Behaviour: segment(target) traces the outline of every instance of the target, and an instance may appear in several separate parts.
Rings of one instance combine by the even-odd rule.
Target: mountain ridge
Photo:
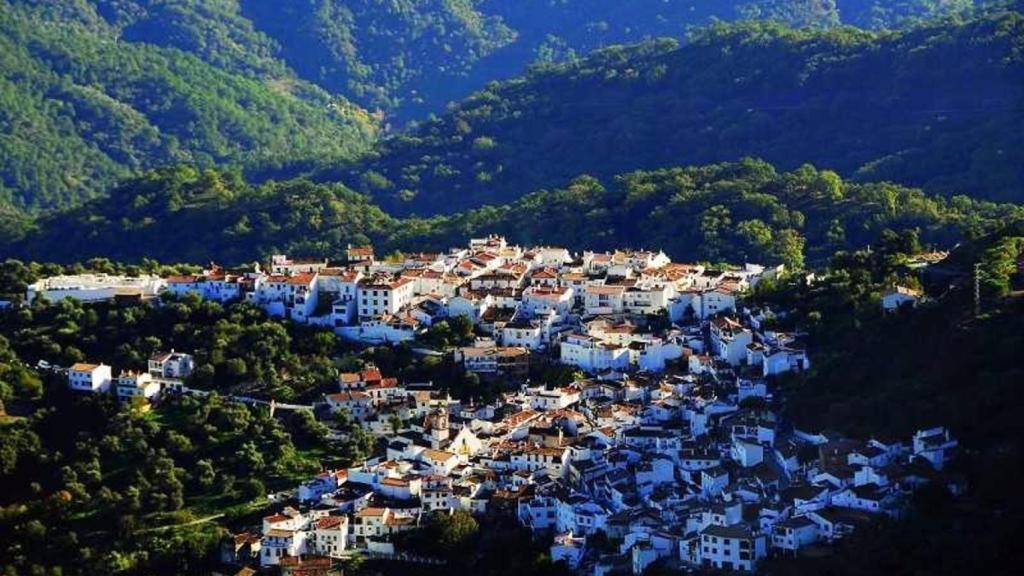
[[[307,179],[250,184],[239,173],[183,166],[161,168],[114,188],[111,195],[73,209],[38,218],[0,245],[8,255],[30,260],[72,262],[98,257],[131,262],[147,259],[237,264],[279,253],[339,258],[348,244],[374,244],[379,252],[445,250],[469,237],[498,233],[518,243],[563,245],[570,249],[610,250],[623,246],[661,248],[675,259],[713,261],[743,260],[801,268],[805,262],[820,263],[835,250],[870,245],[888,228],[917,230],[923,241],[944,247],[987,231],[1001,219],[1024,209],[961,197],[947,199],[891,184],[844,182],[836,173],[807,165],[791,172],[780,172],[763,160],[745,159],[738,162],[631,172],[603,180],[581,174],[565,187],[535,191],[508,205],[484,207],[448,216],[400,218],[378,207],[370,198],[336,183],[315,183]]]
[[[118,181],[146,169],[168,163],[233,164],[267,171],[312,157],[344,159],[362,152],[376,133],[376,121],[359,108],[312,85],[288,76],[259,78],[212,66],[194,55],[175,49],[125,41],[93,11],[91,3],[14,3],[2,0],[0,17],[0,202],[26,210],[66,206],[98,195]]]
[[[717,24],[702,30],[683,46],[668,39],[601,50],[582,60],[562,65],[534,67],[526,76],[489,86],[411,131],[380,141],[372,155],[353,166],[323,171],[318,178],[339,180],[376,197],[385,208],[399,214],[431,214],[507,202],[532,189],[562,183],[580,172],[600,176],[667,165],[732,161],[747,155],[762,157],[787,170],[806,162],[825,165],[862,180],[891,180],[946,195],[963,193],[1005,201],[1024,199],[1024,157],[1020,157],[1020,127],[1024,127],[1024,87],[1019,79],[1024,73],[1024,19],[1018,11],[1008,11],[957,23],[932,24],[904,32],[871,33],[848,28],[821,31],[797,30],[775,23]]]

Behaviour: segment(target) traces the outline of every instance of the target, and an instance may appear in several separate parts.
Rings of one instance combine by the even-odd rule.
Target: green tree
[[[479,529],[478,523],[469,512],[462,510],[456,510],[451,512],[435,511],[430,515],[425,529],[429,537],[429,541],[434,543],[444,554],[449,555],[468,550],[477,534]]]
[[[775,251],[782,263],[791,271],[795,271],[803,269],[804,265],[804,238],[794,229],[788,228],[779,232],[775,237]]]

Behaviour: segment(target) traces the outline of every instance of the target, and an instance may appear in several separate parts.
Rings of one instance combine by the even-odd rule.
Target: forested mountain
[[[566,188],[534,192],[509,205],[473,210],[449,217],[435,218],[431,230],[422,230],[410,223],[399,231],[421,243],[442,247],[454,239],[471,234],[499,233],[527,244],[545,244],[604,250],[625,246],[653,249],[662,248],[676,260],[738,261],[784,263],[793,268],[802,267],[805,259],[819,264],[837,250],[864,246],[876,241],[885,229],[904,230],[917,229],[924,242],[950,246],[962,237],[978,235],[1004,218],[1024,213],[1019,207],[972,200],[965,197],[952,198],[930,197],[920,191],[890,184],[845,182],[835,173],[805,165],[791,172],[779,173],[767,162],[748,159],[735,163],[634,172],[599,180],[589,176],[577,177]]]
[[[306,79],[350,97],[365,106],[392,110],[399,120],[415,119],[439,109],[449,100],[461,98],[488,82],[516,75],[532,63],[569,60],[601,47],[663,36],[679,38],[692,26],[705,25],[716,19],[731,20],[746,18],[775,19],[796,26],[830,27],[844,23],[875,28],[901,25],[913,19],[965,13],[976,3],[972,0],[904,0],[895,2],[876,0],[406,0],[394,3],[377,0],[239,0],[243,12],[261,30],[279,42],[282,57]]]
[[[639,168],[731,160],[755,154],[787,170],[808,162],[837,169],[845,176],[861,180],[891,180],[943,194],[960,193],[1006,201],[1024,199],[1024,81],[1024,16],[1015,11],[981,17],[961,24],[932,25],[901,33],[871,33],[853,29],[797,30],[773,23],[719,24],[700,31],[686,45],[664,40],[602,50],[583,60],[561,65],[535,67],[525,77],[491,85],[458,104],[447,114],[379,144],[376,155],[347,172],[339,170],[322,176],[347,179],[353,186],[375,195],[389,211],[425,214],[507,202],[530,190],[564,181],[580,173],[604,176]]]
[[[897,25],[915,17],[966,13],[975,2],[916,0],[894,3],[863,0],[757,0],[710,2],[690,0],[354,0],[0,0],[0,203],[24,210],[70,205],[96,195],[144,169],[177,162],[243,166],[250,174],[285,175],[338,163],[365,150],[375,136],[378,119],[362,108],[377,110],[393,124],[419,118],[496,80],[521,74],[531,63],[574,61],[599,47],[663,36],[682,38],[690,28],[720,19],[775,18],[795,25],[828,28],[845,21],[871,27]],[[558,180],[524,180],[517,194]],[[713,153],[701,158],[673,158],[671,162],[719,159]],[[496,165],[471,174],[485,181]],[[501,178],[495,180],[495,187],[520,185]],[[464,185],[456,182],[454,194],[465,197]],[[418,187],[397,181],[400,190]],[[586,167],[574,167],[565,174],[576,174]]]
[[[6,253],[47,254],[46,260],[69,261],[86,255],[136,261],[146,257],[167,261],[208,262],[212,259],[240,264],[284,250],[308,254],[336,253],[349,242],[360,243],[387,237],[396,221],[368,202],[366,197],[338,185],[318,185],[302,180],[253,186],[246,183],[238,173],[173,166],[146,174],[113,189],[108,196],[67,212],[48,215],[37,221],[38,230],[29,234],[24,250],[8,244]]]
[[[877,240],[888,229],[917,229],[923,242],[949,246],[961,238],[978,235],[1023,209],[962,198],[946,199],[890,184],[858,184],[845,182],[834,173],[806,166],[789,173],[780,173],[764,161],[746,160],[736,163],[630,173],[602,181],[583,175],[563,189],[537,191],[512,204],[427,219],[392,217],[368,201],[366,197],[337,184],[317,184],[304,180],[249,186],[238,174],[181,167],[157,171],[115,188],[110,196],[70,211],[41,218],[23,241],[0,244],[2,251],[25,259],[70,262],[102,257],[137,263],[145,257],[168,261],[243,263],[281,252],[303,255],[341,256],[347,243],[374,242],[380,255],[395,250],[443,250],[463,243],[468,236],[498,233],[523,244],[551,243],[574,249],[612,249],[624,246],[662,248],[676,260],[753,261],[801,267],[806,260],[821,264],[834,250],[860,247]]]
[[[936,300],[910,314],[882,314],[877,299],[895,275],[908,276],[907,255],[915,251],[914,243],[876,244],[875,249],[836,254],[822,280],[811,285],[794,279],[760,291],[757,298],[777,309],[792,310],[782,328],[798,325],[810,330],[809,337],[820,344],[813,369],[785,381],[780,392],[786,399],[787,418],[809,428],[841,430],[852,435],[897,436],[940,420],[955,431],[965,449],[953,472],[967,480],[968,493],[954,499],[937,487],[921,493],[905,518],[857,533],[832,556],[772,561],[763,571],[778,576],[818,575],[859,576],[887,573],[1010,574],[1012,542],[1017,538],[1024,501],[1014,487],[1022,472],[1024,433],[1019,416],[1022,407],[1020,385],[1024,378],[1018,355],[1024,347],[1024,332],[1018,328],[1024,311],[1024,297],[1010,288],[1024,285],[1016,264],[1024,254],[1024,220],[1009,217],[992,233],[960,245],[941,266],[944,288],[953,277],[952,289],[933,291]],[[980,267],[980,314],[974,315],[974,264]]]
[[[736,2],[619,0],[405,0],[390,3],[379,0],[213,0],[201,2],[182,0],[92,0],[100,14],[127,39],[184,50],[212,63],[237,70],[279,73],[283,66],[332,93],[341,94],[369,108],[384,110],[403,122],[440,109],[447,100],[461,98],[489,81],[519,74],[532,62],[570,59],[598,47],[659,36],[681,37],[690,25],[708,23],[711,18],[776,17],[795,24],[826,25],[839,21],[834,3],[803,0]]]
[[[843,24],[868,29],[893,28],[933,18],[968,14],[974,7],[995,4],[995,1],[975,0],[837,0],[837,14]]]
[[[425,97],[436,110],[450,89],[455,96],[468,93],[466,76],[481,59],[515,40],[515,33],[497,17],[479,12],[473,0],[406,0],[398,2],[381,2],[377,0],[286,0],[275,2],[241,0],[242,9],[258,28],[273,37],[281,48],[281,55],[301,76],[335,92],[348,95],[365,106],[389,110],[405,105],[405,111],[421,110]]]
[[[62,206],[96,195],[138,170],[181,161],[210,165],[224,163],[267,171],[311,158],[342,160],[363,151],[375,133],[375,123],[363,110],[296,77],[282,65],[260,58],[259,52],[239,48],[233,56],[220,48],[233,45],[232,30],[207,29],[204,22],[189,29],[209,36],[191,39],[210,48],[208,61],[180,50],[136,42],[134,28],[121,29],[105,21],[92,3],[82,0],[0,1],[0,203],[23,208]]]

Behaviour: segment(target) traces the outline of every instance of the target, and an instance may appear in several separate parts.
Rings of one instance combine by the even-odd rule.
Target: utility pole
[[[974,282],[974,290],[973,294],[974,304],[974,314],[975,318],[979,317],[981,312],[980,289],[980,281],[981,263],[974,263],[974,270],[973,278]]]

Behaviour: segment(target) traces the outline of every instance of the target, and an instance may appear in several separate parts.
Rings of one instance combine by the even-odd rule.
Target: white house
[[[625,370],[629,368],[630,362],[629,348],[605,342],[590,335],[570,334],[562,342],[560,348],[560,359],[563,364],[577,366],[590,373],[596,373],[608,370]]]
[[[271,272],[274,274],[287,275],[291,275],[303,273],[316,273],[326,268],[328,264],[326,259],[310,258],[292,258],[286,255],[273,255],[271,259]]]
[[[328,268],[320,270],[318,275],[316,288],[320,292],[331,294],[336,300],[349,301],[354,301],[356,297],[358,288],[358,282],[364,278],[363,271],[344,268]]]
[[[118,377],[116,383],[116,389],[119,400],[123,402],[130,402],[137,398],[149,401],[156,397],[160,391],[160,384],[153,380],[152,376],[148,373],[122,372]]]
[[[398,316],[381,316],[362,319],[357,325],[335,327],[335,333],[346,339],[368,343],[395,343],[413,340],[423,327],[421,322],[412,315],[406,314]]]
[[[374,250],[371,245],[359,246],[353,246],[349,244],[346,249],[345,255],[347,261],[351,264],[359,264],[364,265],[374,263]]]
[[[522,300],[524,308],[532,314],[541,314],[551,311],[560,316],[569,312],[573,303],[572,291],[567,288],[539,286],[531,286],[524,291]]]
[[[279,564],[283,558],[298,556],[307,552],[308,529],[310,522],[310,518],[294,509],[286,508],[284,514],[275,514],[263,518],[262,527],[263,538],[261,542],[260,561],[261,566],[274,566]]]
[[[408,278],[393,279],[380,277],[371,279],[360,282],[357,291],[357,304],[358,316],[363,319],[386,315],[394,315],[411,303],[414,296],[414,282]]]
[[[450,317],[465,316],[471,319],[474,323],[479,322],[484,313],[493,305],[493,298],[489,295],[485,295],[481,296],[473,293],[465,293],[449,298],[447,302],[447,315]]]
[[[847,508],[866,511],[872,513],[895,513],[896,498],[891,489],[873,485],[864,485],[853,487],[847,487],[834,493],[831,498],[832,505],[841,508]]]
[[[467,372],[490,375],[501,375],[526,376],[529,368],[529,351],[524,347],[504,347],[490,346],[488,347],[468,347],[457,350],[454,354],[455,360],[462,363]]]
[[[68,369],[68,383],[70,388],[75,391],[96,392],[105,392],[109,390],[112,382],[112,371],[111,367],[104,364],[100,364],[76,363]]]
[[[516,312],[512,319],[499,329],[496,335],[498,340],[503,346],[512,347],[521,347],[533,350],[537,350],[545,348],[550,337],[551,329],[554,323],[555,315],[553,311],[532,316],[520,310]]]
[[[564,500],[556,499],[556,529],[563,532],[569,532],[590,535],[606,530],[607,522],[610,514],[605,508],[583,496],[578,494],[569,496]]]
[[[761,363],[764,376],[769,376],[776,375],[791,371],[801,371],[809,369],[810,363],[806,351],[801,349],[786,347],[768,348],[761,356]],[[748,359],[750,356],[748,349]]]
[[[736,306],[736,297],[734,291],[726,287],[721,286],[712,290],[704,292],[700,295],[699,305],[700,307],[698,315],[700,319],[705,319],[718,314],[735,312]]]
[[[338,412],[344,409],[355,419],[359,421],[363,421],[373,414],[372,398],[369,394],[359,391],[345,391],[340,393],[328,394],[325,398],[328,406],[332,412]]]
[[[557,410],[566,408],[580,401],[580,393],[578,389],[571,387],[566,387],[549,390],[543,387],[539,387],[531,390],[528,398],[531,408],[537,410]]]
[[[181,380],[187,378],[193,371],[195,366],[193,357],[188,354],[177,352],[172,349],[170,352],[158,352],[149,358],[148,363],[148,371],[150,375],[156,378],[177,379]]]
[[[79,275],[59,276],[40,279],[27,287],[25,302],[30,305],[39,295],[45,297],[48,301],[55,302],[67,298],[83,302],[93,302],[111,300],[120,295],[129,295],[145,298],[155,297],[163,290],[165,283],[164,279],[154,276],[129,277],[100,274],[83,274]]]
[[[896,286],[882,294],[881,300],[882,306],[885,311],[895,311],[905,306],[912,307],[916,306],[923,294],[918,290],[902,286]]]
[[[316,288],[318,274],[314,272],[302,272],[291,276],[279,275],[272,275],[264,278],[256,284],[255,291],[249,295],[252,301],[262,307],[269,315],[290,318],[300,322],[306,322],[316,309],[318,304],[318,292]]]
[[[204,299],[222,302],[226,302],[242,298],[242,283],[241,278],[226,273],[219,268],[214,267],[210,270],[206,270],[200,275],[176,275],[166,278],[166,291],[177,296],[183,296],[189,294],[195,294]]]
[[[572,256],[567,249],[560,247],[537,246],[530,250],[536,255],[537,263],[542,266],[552,266],[557,268],[572,262]]]
[[[348,516],[327,516],[313,521],[313,533],[308,542],[308,548],[311,553],[332,558],[343,558],[346,550],[349,527]]]
[[[443,476],[450,474],[455,467],[459,464],[459,457],[456,453],[440,450],[432,449],[428,449],[421,452],[419,456],[420,461],[426,464],[430,467],[432,473]]]
[[[260,562],[261,566],[274,566],[279,564],[283,558],[298,556],[306,552],[308,532],[300,530],[272,529],[264,533],[261,545]]]
[[[585,287],[584,298],[584,305],[585,311],[588,315],[611,314],[621,313],[624,309],[624,296],[626,287],[618,285],[589,285]]]
[[[700,318],[701,310],[701,295],[699,290],[684,290],[677,293],[669,302],[667,306],[669,313],[669,317],[672,322],[680,323],[691,317],[696,318]]]
[[[913,455],[926,459],[936,469],[941,470],[952,456],[959,443],[952,437],[947,429],[943,427],[936,427],[915,432],[913,439]]]
[[[655,314],[668,308],[669,302],[674,295],[674,290],[670,284],[658,282],[641,285],[626,289],[623,293],[623,307],[626,312],[639,315],[650,314]]]
[[[740,466],[746,468],[755,466],[764,461],[764,447],[760,444],[749,439],[738,438],[734,438],[731,448],[731,455],[733,460],[737,462]]]
[[[799,516],[777,523],[772,530],[772,547],[786,553],[794,555],[801,549],[816,542],[818,538],[818,526],[806,516]]]
[[[323,496],[331,493],[338,489],[347,478],[347,472],[344,470],[323,472],[312,479],[302,483],[298,489],[297,496],[300,503],[308,503],[317,501]]]
[[[748,528],[742,525],[730,526],[709,525],[700,532],[700,538],[699,558],[700,564],[720,569],[752,572],[759,561],[766,556],[766,538],[762,535],[756,535]]]
[[[554,541],[550,548],[550,554],[553,562],[565,561],[566,565],[572,570],[577,569],[586,551],[586,536],[574,537],[571,531],[555,536]]]
[[[710,468],[701,469],[698,476],[701,490],[705,495],[714,496],[720,493],[729,484],[729,475],[727,470],[721,466],[715,466]]]
[[[710,336],[712,352],[718,357],[734,366],[740,365],[746,361],[747,355],[747,347],[753,340],[753,333],[731,318],[721,317],[713,320],[710,325]]]

